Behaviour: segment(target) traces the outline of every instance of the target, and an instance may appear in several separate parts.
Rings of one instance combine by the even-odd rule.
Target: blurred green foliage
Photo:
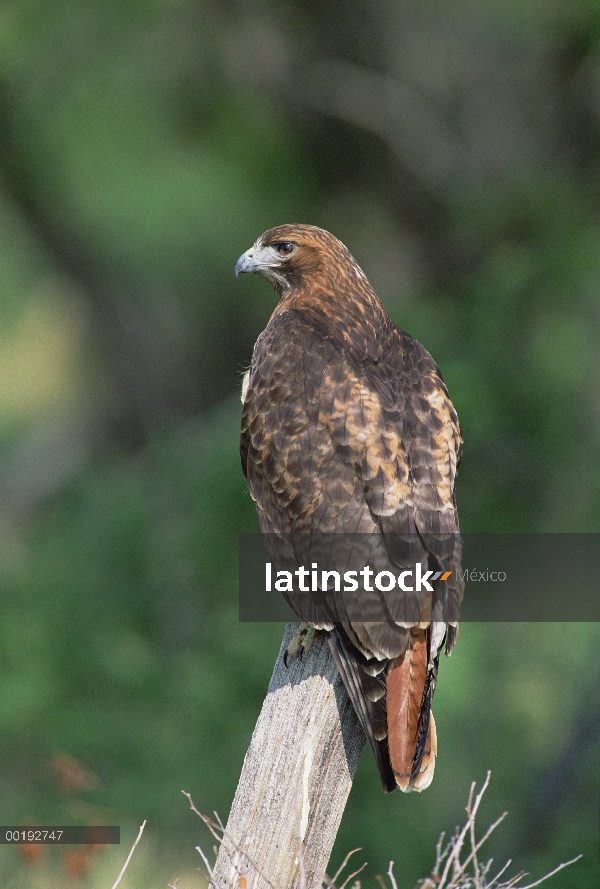
[[[161,883],[185,872],[184,887],[196,885],[194,846],[201,832],[179,791],[189,789],[200,809],[226,815],[281,638],[281,626],[237,623],[237,534],[257,528],[237,455],[240,379],[275,301],[264,281],[233,279],[234,260],[269,226],[293,220],[323,225],[348,244],[397,323],[426,344],[440,365],[461,418],[466,445],[458,485],[463,529],[486,531],[600,531],[600,212],[600,7],[597,2],[413,2],[243,3],[227,0],[139,0],[132,2],[5,0],[0,9],[0,619],[0,820],[4,823],[103,820],[124,824],[124,840],[145,817],[152,862],[130,871],[131,884]],[[585,859],[553,884],[581,889],[598,886],[598,630],[592,625],[465,626],[452,660],[443,663],[435,700],[441,751],[432,787],[420,797],[383,796],[370,755],[363,757],[334,853],[335,866],[350,847],[361,845],[373,872],[384,872],[391,857],[404,888],[431,869],[437,833],[461,821],[469,784],[493,770],[479,825],[510,810],[491,853],[538,874],[581,851]],[[93,786],[68,785],[56,765],[60,752],[74,756],[96,776]],[[0,871],[7,886],[23,880],[14,849],[3,849]]]

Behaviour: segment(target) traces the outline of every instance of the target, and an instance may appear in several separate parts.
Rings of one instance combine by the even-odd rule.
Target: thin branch
[[[443,854],[442,851],[442,846],[445,836],[445,832],[441,832],[440,836],[436,845],[436,859],[434,867],[432,871],[432,877],[437,878],[439,875],[439,867],[443,860],[445,856],[449,851],[450,846],[447,846]]]
[[[498,881],[500,877],[508,868],[512,862],[512,859],[508,859],[506,863],[491,881],[488,885],[489,889],[493,889],[494,884]]]
[[[472,802],[475,785],[475,781],[471,784],[468,801],[466,809],[468,817],[467,822],[459,833],[447,860],[440,880],[438,889],[443,889],[451,864],[454,868],[453,883],[461,872],[460,862],[459,858],[464,840],[472,819],[474,820],[482,798],[486,791],[490,780],[491,772],[488,771],[484,782],[480,791],[475,798],[475,803]]]
[[[474,875],[475,889],[482,889],[480,879],[480,875],[479,864],[477,858],[477,854],[478,848],[475,835],[475,819],[472,817],[470,812],[468,812],[470,833],[471,849],[471,853],[462,866],[463,873],[472,857]]]
[[[526,874],[524,871],[521,871],[506,883],[502,885],[502,889],[511,889],[511,887],[515,887]]]
[[[361,851],[361,847],[357,847],[357,848],[350,851],[345,857],[342,863],[334,875],[330,879],[333,885],[346,867],[352,855],[359,851]]]
[[[112,889],[116,889],[120,882],[126,870],[134,852],[140,840],[145,827],[147,822],[145,819],[141,826],[137,837],[117,878],[115,882],[112,887]]]
[[[367,862],[364,862],[357,870],[350,874],[344,882],[338,889],[344,889],[352,878],[356,876],[364,870],[367,865]]]
[[[472,847],[472,851],[465,861],[462,867],[464,872],[464,870],[473,859],[474,868],[478,866],[477,857],[477,853],[495,829],[504,819],[507,815],[509,813],[505,811],[493,824],[489,826],[482,838]],[[470,821],[473,843],[475,836],[475,822],[473,817]],[[481,888],[476,883],[477,889]]]
[[[196,850],[201,856],[207,871],[209,882],[212,883],[213,879],[213,869],[209,862],[207,857],[200,846],[195,846]]]
[[[439,889],[443,889],[451,866],[454,864],[455,876],[456,877],[457,866],[456,861],[459,857],[464,837],[468,829],[469,822],[467,822],[462,830],[456,835],[456,839],[452,846],[450,853],[446,861],[439,883]]]
[[[553,870],[547,874],[543,877],[536,881],[519,888],[522,889],[534,889],[532,888],[539,885],[544,881],[558,872],[562,869],[574,863],[579,860],[583,856],[580,854],[569,861],[561,863]]]

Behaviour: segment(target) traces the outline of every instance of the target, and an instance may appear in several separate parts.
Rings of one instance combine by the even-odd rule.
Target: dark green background
[[[148,831],[128,874],[129,886],[162,885],[180,874],[182,889],[198,885],[196,842],[209,843],[179,791],[190,790],[200,810],[226,815],[279,645],[282,627],[237,623],[237,534],[257,527],[237,455],[240,383],[255,341],[274,307],[274,294],[262,279],[233,277],[234,262],[264,229],[283,222],[308,222],[331,229],[353,252],[396,322],[423,342],[440,365],[459,413],[466,443],[457,489],[462,525],[466,531],[600,531],[600,212],[600,7],[596,0],[513,0],[414,2],[255,2],[171,0],[5,0],[0,11],[0,822],[102,819],[122,824],[126,844],[146,817]],[[493,770],[480,828],[508,808],[509,817],[489,846],[498,864],[508,857],[535,876],[581,851],[585,859],[547,885],[584,889],[598,886],[598,631],[594,625],[464,625],[452,660],[442,663],[435,705],[440,747],[435,782],[422,796],[382,795],[371,755],[364,755],[334,852],[334,865],[357,844],[370,864],[363,886],[393,858],[402,889],[430,871],[438,832],[462,821],[469,784]],[[69,793],[58,786],[51,762],[61,751],[76,757],[97,776],[96,786]],[[1,849],[0,872],[3,885],[48,885],[44,867],[24,872],[14,849]],[[98,860],[89,885],[111,885],[122,862],[114,850]]]

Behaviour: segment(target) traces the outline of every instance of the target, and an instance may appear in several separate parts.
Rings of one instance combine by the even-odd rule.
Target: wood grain
[[[213,884],[220,889],[228,889],[245,884],[248,889],[294,889],[299,886],[298,848],[301,841],[306,889],[317,889],[321,884],[364,744],[365,738],[332,657],[326,637],[318,637],[304,659],[288,661],[288,669],[283,665],[283,655],[298,625],[290,623],[286,630],[265,701],[251,740],[226,828],[226,833],[213,873]]]

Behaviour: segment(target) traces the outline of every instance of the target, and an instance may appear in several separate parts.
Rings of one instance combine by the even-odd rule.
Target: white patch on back
[[[242,403],[244,403],[246,399],[246,395],[248,390],[249,385],[250,369],[244,375],[242,383],[241,398]]]

